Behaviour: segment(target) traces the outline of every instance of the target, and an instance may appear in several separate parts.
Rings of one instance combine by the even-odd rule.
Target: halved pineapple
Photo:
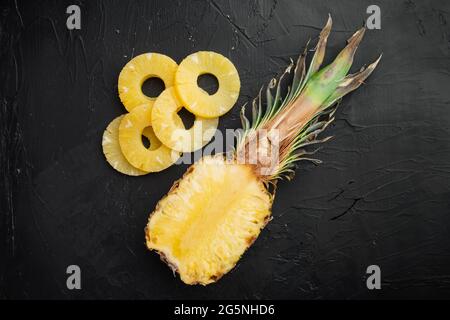
[[[134,108],[143,104],[147,104],[152,106],[156,98],[146,96],[142,91],[142,86],[145,81],[146,80],[153,77],[159,77],[164,83],[166,88],[173,86],[175,73],[178,66],[177,63],[168,56],[156,53],[147,53],[137,56],[127,63],[120,73],[118,83],[119,96],[126,109],[130,111]]]
[[[350,37],[346,46],[330,65],[321,68],[332,20],[330,16],[326,25],[320,34],[314,55],[307,70],[305,56],[307,49],[300,55],[292,78],[290,93],[283,97],[279,93],[280,80],[292,69],[290,65],[278,80],[272,79],[267,88],[266,110],[255,108],[251,122],[242,114],[244,129],[234,152],[228,155],[237,160],[227,161],[220,157],[204,158],[190,167],[184,177],[173,186],[168,195],[159,202],[155,210],[150,216],[146,229],[146,240],[148,248],[158,251],[163,259],[175,270],[179,272],[182,280],[189,284],[199,283],[205,285],[213,282],[234,266],[239,258],[257,236],[270,217],[270,210],[275,193],[268,192],[265,185],[274,185],[281,177],[292,178],[296,162],[301,160],[318,161],[307,156],[306,146],[324,142],[330,138],[319,138],[320,133],[333,121],[337,103],[342,97],[358,88],[375,69],[381,57],[355,74],[347,74],[352,65],[355,52],[365,32],[363,27]],[[254,159],[253,154],[258,155],[254,164],[243,164],[241,160]],[[272,97],[272,89],[277,82],[276,98]],[[256,106],[262,101],[260,95],[255,101]],[[263,171],[268,166],[277,170]],[[263,161],[259,161],[259,155],[263,156]]]
[[[240,89],[240,81],[238,73],[235,67],[231,61],[222,55],[214,52],[201,51],[190,55],[181,62],[176,72],[175,79],[175,85],[176,91],[183,105],[193,114],[207,118],[215,118],[224,114],[230,110],[236,102],[238,98]],[[211,96],[197,85],[197,78],[203,74],[213,74],[218,80],[219,87],[217,92]]]
[[[146,241],[149,249],[158,251],[162,259],[180,274],[181,280],[188,284],[199,284],[206,285],[215,281],[234,267],[241,256],[257,237],[270,218],[272,196],[261,181],[255,174],[251,166],[229,162],[221,156],[206,157],[191,166],[181,181],[175,183],[168,195],[157,203],[155,211],[151,214],[146,230]]]
[[[191,152],[201,148],[209,142],[215,134],[218,124],[218,118],[209,119],[196,116],[193,126],[187,130],[177,112],[183,107],[180,101],[177,97],[173,88],[168,88],[162,92],[154,104],[152,112],[152,125],[156,135],[162,143],[174,150],[182,152]]]
[[[116,170],[121,173],[132,176],[138,176],[147,174],[148,172],[140,170],[134,167],[127,161],[122,152],[120,147],[119,140],[119,129],[120,123],[124,116],[125,115],[121,115],[113,120],[108,126],[104,132],[103,136],[102,143],[103,152],[105,156],[108,163]],[[143,134],[150,140],[149,132],[144,131]]]
[[[130,164],[143,171],[150,172],[156,172],[161,171],[167,168],[177,161],[180,156],[179,152],[170,149],[159,142],[153,143],[156,147],[147,149],[142,142],[142,136],[144,129],[151,126],[151,107],[147,104],[136,107],[122,119],[119,128],[119,142],[123,154]],[[152,140],[157,141],[155,134],[149,139]]]

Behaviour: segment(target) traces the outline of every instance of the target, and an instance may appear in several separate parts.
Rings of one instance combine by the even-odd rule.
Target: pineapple
[[[367,67],[354,74],[347,74],[352,64],[354,54],[364,34],[364,28],[357,31],[349,40],[347,45],[330,65],[320,68],[323,61],[327,39],[331,29],[332,20],[330,16],[320,35],[314,55],[307,71],[305,66],[306,48],[297,61],[290,89],[284,98],[280,94],[280,85],[283,77],[293,69],[292,63],[278,81],[273,78],[266,90],[266,109],[262,111],[261,92],[253,102],[253,115],[251,123],[242,110],[241,115],[243,129],[234,152],[228,155],[226,159],[221,156],[207,157],[192,165],[182,179],[173,186],[166,197],[160,200],[150,217],[145,231],[147,247],[158,252],[163,260],[174,270],[180,274],[181,280],[188,284],[206,285],[214,282],[231,269],[256,238],[271,216],[271,206],[277,181],[283,177],[292,178],[295,163],[300,160],[320,161],[306,157],[311,153],[304,150],[306,146],[324,142],[330,138],[317,138],[333,120],[336,104],[343,96],[359,87],[375,68],[380,58]],[[271,93],[276,86],[275,97]]]
[[[150,148],[146,148],[142,142],[142,135],[145,130],[152,132],[147,128],[151,126],[151,105],[145,104],[134,108],[131,112],[125,115],[121,121],[119,128],[119,142],[123,154],[129,163],[137,169],[147,172],[158,172],[167,168],[177,161],[180,156],[179,152],[172,150],[160,143],[156,136],[152,133],[148,135],[150,140]]]
[[[103,152],[109,164],[116,170],[121,173],[132,176],[138,176],[147,174],[148,172],[140,170],[134,167],[127,161],[122,152],[120,147],[119,140],[119,129],[120,123],[124,116],[125,115],[121,115],[113,120],[108,126],[104,132],[103,136],[102,143]],[[144,134],[150,141],[150,136],[147,135],[144,130]]]
[[[169,57],[158,53],[146,53],[137,56],[127,63],[120,73],[118,83],[119,97],[128,112],[129,111],[136,107],[145,104],[152,106],[156,98],[146,96],[142,91],[142,85],[148,78],[157,77],[163,81],[166,88],[173,86],[175,73],[178,66],[176,62]]]
[[[175,85],[176,91],[183,105],[191,112],[196,115],[206,118],[216,118],[223,115],[230,110],[237,101],[240,89],[240,81],[238,73],[232,62],[225,57],[217,53],[204,51],[201,51],[190,55],[181,62],[176,72],[175,79]],[[203,74],[212,74],[218,79],[219,87],[218,91],[211,96],[197,85],[197,78]]]
[[[263,182],[254,174],[251,166],[237,164],[233,162],[227,163],[223,156],[218,155],[213,157],[205,157],[198,162],[184,175],[183,179],[173,186],[170,193],[158,203],[157,207],[150,220],[147,229],[147,244],[153,249],[159,251],[175,270],[180,273],[182,281],[189,284],[199,283],[208,284],[215,281],[231,269],[244,251],[254,240],[259,231],[269,221],[272,196],[267,190]],[[236,188],[236,177],[239,177],[240,188]]]
[[[155,133],[161,142],[170,148],[182,152],[191,152],[201,148],[211,140],[218,126],[218,118],[209,119],[196,116],[193,126],[189,129],[185,129],[184,125],[177,113],[183,107],[177,97],[173,88],[169,88],[162,92],[153,106],[151,122]]]

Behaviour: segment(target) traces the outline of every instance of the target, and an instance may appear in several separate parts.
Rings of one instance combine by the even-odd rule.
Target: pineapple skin
[[[161,258],[174,271],[178,272],[182,281],[190,285],[198,284],[205,285],[215,282],[234,267],[246,250],[251,246],[270,219],[273,196],[267,189],[265,185],[255,173],[252,166],[237,163],[233,160],[228,162],[222,154],[209,157],[205,157],[190,167],[181,180],[175,182],[167,195],[159,201],[154,211],[150,216],[145,232],[147,248],[158,252]]]

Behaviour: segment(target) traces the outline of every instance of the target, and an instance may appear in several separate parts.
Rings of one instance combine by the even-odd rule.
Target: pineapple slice
[[[272,195],[267,191],[265,186],[255,174],[251,166],[229,162],[222,156],[205,157],[190,167],[181,181],[175,183],[168,195],[159,202],[155,210],[150,217],[146,230],[146,242],[149,249],[158,251],[164,261],[168,263],[171,268],[179,273],[182,281],[188,284],[199,284],[206,285],[215,281],[232,269],[242,255],[257,237],[270,218]]]
[[[120,123],[124,116],[125,115],[121,115],[113,120],[108,126],[104,132],[103,136],[102,143],[103,152],[105,156],[108,163],[116,170],[121,173],[132,176],[138,176],[147,174],[148,172],[140,170],[134,167],[127,161],[122,152],[120,147],[119,140],[119,129]],[[150,140],[155,140],[149,134],[149,132],[144,131],[143,134]],[[150,133],[154,135],[153,131]]]
[[[119,127],[119,142],[123,154],[130,164],[143,171],[150,172],[158,172],[167,168],[177,161],[180,156],[179,152],[170,149],[164,145],[157,142],[155,147],[147,149],[142,142],[142,135],[145,128],[151,126],[151,107],[147,104],[136,107],[129,113],[123,117]],[[152,135],[150,140],[157,141],[156,136]]]
[[[183,105],[191,112],[196,115],[207,118],[215,118],[224,114],[230,110],[236,102],[238,98],[240,89],[240,81],[238,73],[232,62],[225,57],[217,53],[204,51],[201,51],[190,55],[183,60],[176,71],[175,80],[175,87],[178,95]],[[211,96],[197,85],[197,80],[200,75],[209,73],[213,75],[218,79],[219,87],[218,91]]]
[[[175,73],[178,66],[176,62],[169,57],[158,53],[148,53],[137,56],[127,63],[120,73],[118,83],[119,97],[126,109],[130,111],[134,108],[143,104],[147,104],[152,106],[156,98],[146,96],[142,91],[142,86],[145,80],[154,77],[160,78],[164,83],[166,88],[173,86]]]
[[[193,126],[189,129],[185,129],[184,125],[177,113],[182,107],[181,103],[177,97],[173,88],[168,88],[160,95],[153,106],[152,115],[152,125],[156,135],[162,143],[174,150],[182,152],[192,152],[201,148],[211,140],[215,133],[218,125],[218,118],[209,119],[196,116]]]

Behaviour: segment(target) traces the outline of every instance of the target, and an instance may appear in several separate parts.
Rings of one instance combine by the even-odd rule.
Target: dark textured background
[[[0,297],[5,298],[300,298],[450,298],[450,1],[440,1],[68,1],[18,1],[0,1],[1,183]],[[206,287],[186,287],[144,244],[144,226],[156,203],[185,170],[187,166],[174,166],[164,172],[137,178],[127,177],[116,172],[105,162],[101,149],[101,135],[108,123],[125,110],[118,99],[116,85],[119,72],[125,63],[138,54],[151,51],[167,54],[177,61],[197,50],[213,50],[228,56],[239,69],[242,85],[239,106],[256,95],[259,88],[283,69],[301,51],[308,38],[316,38],[330,11],[335,20],[327,52],[327,62],[344,46],[346,39],[367,19],[366,9],[371,3],[381,6],[382,30],[368,31],[356,57],[354,70],[376,58],[381,51],[384,56],[378,68],[361,89],[343,100],[334,123],[327,132],[335,136],[317,155],[325,162],[319,166],[302,163],[294,181],[280,183],[273,211],[273,220],[234,270],[216,284]],[[375,292],[365,288],[365,269],[372,264],[378,264],[382,271],[382,290]],[[82,269],[82,291],[66,290],[66,266],[77,263]],[[82,12],[82,30],[66,30],[66,6],[78,3]],[[239,107],[235,108],[221,119],[220,129],[239,127]]]

